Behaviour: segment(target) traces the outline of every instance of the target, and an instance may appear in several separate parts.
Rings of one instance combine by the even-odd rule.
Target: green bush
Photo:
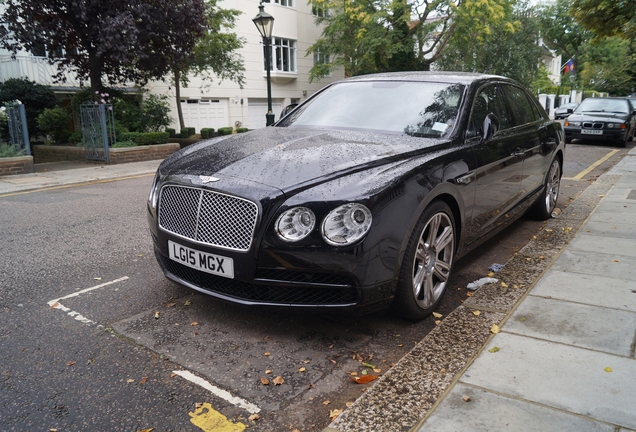
[[[17,100],[24,104],[29,131],[29,135],[34,139],[43,133],[38,128],[36,120],[39,115],[47,108],[51,109],[57,107],[57,100],[55,94],[51,88],[23,78],[18,79],[14,78],[10,78],[3,82],[0,82],[0,105]]]
[[[82,132],[80,129],[79,131],[75,131],[70,134],[68,138],[69,143],[77,145],[81,145],[82,143],[83,137]]]
[[[23,156],[27,155],[26,154],[26,150],[17,147],[6,143],[0,143],[0,158]]]
[[[165,131],[169,133],[169,138],[175,138],[176,136],[176,130],[172,128],[166,128]]]
[[[138,145],[142,145],[163,144],[168,142],[169,136],[169,132],[124,132],[120,134],[117,134],[117,139],[120,141],[133,141]]]
[[[196,133],[195,128],[191,127],[186,127],[181,129],[180,136],[182,138],[188,138]]]
[[[112,148],[120,148],[137,147],[137,145],[135,142],[131,141],[119,141],[121,142],[116,142],[113,146],[112,144]]]
[[[207,139],[210,138],[214,136],[214,128],[202,128],[200,134],[201,132],[201,136],[203,139]]]
[[[48,136],[53,143],[58,144],[66,142],[69,135],[69,124],[70,118],[66,110],[62,108],[52,108],[54,109],[45,108],[41,114],[36,119],[38,127],[42,133]]]
[[[154,132],[158,132],[171,124],[171,119],[169,115],[170,111],[170,106],[167,95],[162,95],[146,94],[143,98],[141,103],[142,123],[142,127],[144,131]]]
[[[221,127],[223,128],[219,128],[217,132],[219,136],[224,135],[228,135],[233,133],[233,128],[231,127]]]
[[[248,128],[241,127],[236,129],[237,133],[243,133],[248,131]]]

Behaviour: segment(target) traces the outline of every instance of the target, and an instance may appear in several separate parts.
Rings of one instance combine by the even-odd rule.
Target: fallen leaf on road
[[[128,378],[127,383],[132,383],[136,380],[132,379],[129,379]]]
[[[470,400],[472,399],[468,396],[463,396],[463,400],[466,402],[472,401]]]
[[[564,230],[566,233],[572,231],[572,227],[568,227],[564,228]]]
[[[306,368],[304,367],[302,367],[297,370],[300,372],[306,372]]]
[[[491,353],[495,353],[499,351],[500,350],[499,347],[495,346],[489,350],[487,350]]]
[[[67,363],[66,361],[66,366],[71,366],[77,363],[74,361],[68,361]]]
[[[381,373],[381,369],[379,368],[375,368],[372,370],[376,373]]]
[[[276,376],[278,377],[274,378],[272,382],[275,384],[273,385],[281,385],[285,382],[282,376]]]
[[[308,364],[312,361],[310,360],[303,360],[304,365],[305,364]]]
[[[439,313],[435,312],[433,312],[432,315],[436,318],[441,318],[443,315]]]
[[[270,356],[270,352],[266,352],[265,351],[264,356]]]
[[[154,426],[153,428],[141,429],[136,432],[151,432],[155,430]]]
[[[482,313],[478,310],[474,310],[476,311],[472,311],[472,313],[476,316],[478,316]]]
[[[272,372],[272,370],[266,370],[265,373],[267,374],[271,374]]]
[[[495,273],[493,272],[489,272],[487,275],[487,277],[494,277]]]
[[[523,322],[524,321],[527,319],[525,317],[521,317],[519,320]]]
[[[509,285],[504,282],[501,282],[501,285],[503,288],[507,288],[508,286]]]
[[[175,303],[170,303],[165,306],[169,307],[173,307],[177,304]]]
[[[621,262],[617,259],[615,259],[614,262],[619,263],[617,262]]]
[[[445,370],[447,369],[443,368],[439,371],[444,374],[448,372]]]
[[[468,292],[466,293],[467,297],[472,297],[473,295],[473,293],[472,292]]]
[[[399,344],[396,346],[400,347],[403,347],[403,344]],[[436,322],[436,324],[437,324],[437,323]]]
[[[350,377],[350,381],[351,380],[359,384],[365,384],[375,380],[378,378],[376,375],[364,375],[366,376],[356,377]]]
[[[260,418],[261,417],[257,414],[252,414],[252,415],[248,417],[248,420],[252,421],[253,422],[254,422]]]
[[[500,331],[500,327],[495,324],[494,323],[490,330],[490,332],[494,334],[498,334]]]
[[[329,357],[328,356],[328,360],[333,364],[337,364],[337,361]]]
[[[173,378],[177,376],[177,374],[176,373],[172,373],[170,376],[170,378]]]
[[[353,376],[357,376],[359,374],[356,372],[349,372],[349,375]]]
[[[441,320],[436,320],[435,323],[436,325],[440,325],[441,324]]]
[[[264,385],[269,385],[269,380],[265,378],[261,377],[260,380],[263,386]]]
[[[191,303],[190,299],[189,301],[188,299],[184,304],[184,306],[189,306]]]
[[[145,384],[148,380],[150,378],[146,377],[142,377],[139,383],[141,384]]]
[[[371,365],[373,364],[365,363],[363,361],[362,366],[373,369],[377,366]]]
[[[197,326],[198,324],[198,322],[191,322],[191,324],[189,325],[193,326]]]
[[[103,278],[99,277],[94,277],[94,280],[97,280],[99,281]]]
[[[159,319],[160,313],[158,310],[156,313],[155,311],[154,317],[155,319]]]
[[[346,407],[349,407],[353,405],[353,402],[346,402]]]
[[[609,367],[605,367],[604,370],[609,373],[609,372],[613,372],[612,368],[608,366]]]
[[[327,405],[331,403],[329,402],[331,401],[327,400],[323,402],[323,405]]]
[[[336,419],[343,411],[344,410],[337,409],[335,410],[330,410],[330,418],[332,421]]]

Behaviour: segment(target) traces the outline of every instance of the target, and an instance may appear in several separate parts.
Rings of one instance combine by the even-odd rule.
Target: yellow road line
[[[46,191],[55,190],[79,186],[83,186],[97,184],[107,183],[116,181],[133,179],[154,176],[155,172],[150,174],[144,174],[108,179],[88,181],[77,183],[47,187],[42,187],[40,188],[17,192],[2,194],[0,194],[0,198],[20,195],[38,192]]]
[[[598,160],[575,176],[573,177],[563,177],[564,180],[572,180],[577,181],[581,180],[584,176],[588,174],[615,154],[620,150],[613,150],[606,155],[602,158]]]

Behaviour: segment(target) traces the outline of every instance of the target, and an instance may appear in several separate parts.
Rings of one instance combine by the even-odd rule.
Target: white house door
[[[213,128],[216,130],[221,127],[225,127],[232,126],[229,124],[228,105],[228,99],[188,99],[181,101],[181,105],[185,124],[186,127],[194,127],[197,134],[203,128]]]
[[[250,129],[255,129],[262,128],[266,126],[267,103],[267,99],[253,98],[248,98],[248,121],[249,123],[247,127]],[[272,99],[272,110],[275,116],[275,120],[279,120],[282,109],[282,99]]]

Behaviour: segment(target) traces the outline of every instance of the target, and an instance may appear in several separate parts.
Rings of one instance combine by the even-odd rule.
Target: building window
[[[324,8],[320,8],[312,5],[312,15],[317,16],[315,17],[325,18],[329,17],[329,10]]]
[[[324,54],[319,51],[315,51],[313,54],[313,62],[314,66],[321,66],[319,70],[327,70],[327,76],[331,76],[331,71],[328,65],[330,64],[330,57],[328,54]]]
[[[274,0],[273,3],[280,4],[278,5],[289,7],[294,7],[295,5],[294,0]],[[272,1],[270,0],[263,0],[264,3],[272,3]]]
[[[287,39],[273,37],[270,48],[270,70],[280,72],[297,72],[296,63],[296,41]]]

